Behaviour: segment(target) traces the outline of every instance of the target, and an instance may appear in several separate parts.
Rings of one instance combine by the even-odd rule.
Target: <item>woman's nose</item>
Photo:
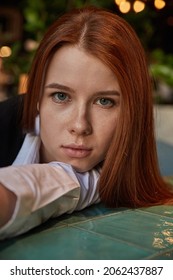
[[[83,109],[75,109],[75,112],[73,112],[73,115],[70,121],[69,131],[70,133],[78,136],[85,135],[90,135],[92,132],[92,127],[90,117],[90,115],[88,111]]]

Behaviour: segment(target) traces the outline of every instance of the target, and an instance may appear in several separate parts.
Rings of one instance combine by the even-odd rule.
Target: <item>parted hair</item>
[[[121,89],[121,105],[120,114],[113,138],[108,151],[103,165],[99,182],[99,191],[101,199],[106,205],[116,207],[124,206],[129,207],[144,207],[154,205],[173,203],[173,194],[168,186],[160,175],[154,131],[152,85],[144,50],[135,32],[129,24],[119,16],[109,11],[93,7],[89,7],[71,11],[57,19],[50,27],[41,41],[37,51],[29,74],[28,85],[24,109],[23,121],[24,127],[27,131],[33,131],[35,120],[37,113],[37,103],[41,100],[46,73],[48,66],[53,55],[58,49],[67,44],[78,45],[86,51],[98,58],[113,71],[117,78]]]

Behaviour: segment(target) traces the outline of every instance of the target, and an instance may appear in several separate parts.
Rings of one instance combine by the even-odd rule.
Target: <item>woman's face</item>
[[[116,129],[116,125],[120,110],[120,90],[118,82],[112,71],[97,58],[87,53],[77,46],[64,46],[55,53],[48,68],[44,89],[43,97],[39,105],[40,117],[40,133],[42,142],[41,149],[41,162],[59,161],[70,164],[79,172],[84,172],[89,170],[104,160],[114,134]]]

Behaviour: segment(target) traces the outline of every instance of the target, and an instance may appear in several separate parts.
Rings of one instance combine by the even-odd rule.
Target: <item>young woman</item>
[[[1,224],[0,237],[5,238],[22,233],[36,226],[49,218],[81,209],[102,200],[106,205],[114,207],[126,206],[134,208],[155,205],[173,203],[173,194],[160,175],[158,164],[154,134],[151,81],[143,49],[134,31],[122,18],[107,11],[95,8],[84,8],[66,14],[57,20],[48,30],[39,46],[29,75],[28,90],[24,99],[23,126],[26,135],[22,146],[11,166],[0,169],[1,194],[0,198],[1,212]]]

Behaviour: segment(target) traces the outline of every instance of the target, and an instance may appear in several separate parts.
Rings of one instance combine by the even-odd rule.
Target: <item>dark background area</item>
[[[45,19],[45,28],[58,16],[68,10],[74,7],[83,5],[88,4],[104,7],[109,9],[119,14],[126,19],[135,29],[142,41],[146,44],[146,48],[152,49],[157,48],[162,48],[165,52],[173,53],[173,0],[166,0],[166,5],[162,10],[157,10],[154,6],[154,0],[143,0],[146,4],[145,10],[140,13],[136,13],[131,10],[128,14],[124,14],[120,13],[117,5],[116,5],[114,0],[109,0],[105,1],[101,0],[95,1],[85,1],[63,0],[65,1],[57,0],[34,0],[36,2],[35,7],[40,8],[40,12],[42,18]],[[20,13],[24,23],[27,7],[30,9],[35,6],[32,4],[32,0],[0,0],[0,10],[4,7],[13,8],[17,9]],[[23,25],[22,31],[24,40],[28,34]],[[132,3],[135,2],[132,0],[128,0]],[[47,10],[47,16],[44,14]]]
[[[149,63],[153,64],[152,67],[153,75],[155,79],[165,83],[171,88],[171,103],[173,100],[173,0],[165,0],[166,6],[162,9],[158,10],[154,5],[154,0],[139,0],[145,2],[146,6],[142,12],[136,13],[132,9],[126,14],[121,13],[118,6],[114,0],[44,0],[0,0],[0,47],[6,45],[10,47],[12,51],[11,56],[3,58],[3,69],[12,77],[11,82],[10,92],[17,92],[20,76],[24,73],[28,73],[37,46],[48,26],[58,17],[70,9],[82,7],[86,5],[92,5],[105,8],[114,12],[126,19],[132,26],[138,35],[145,49]],[[135,0],[128,0],[132,6]]]

